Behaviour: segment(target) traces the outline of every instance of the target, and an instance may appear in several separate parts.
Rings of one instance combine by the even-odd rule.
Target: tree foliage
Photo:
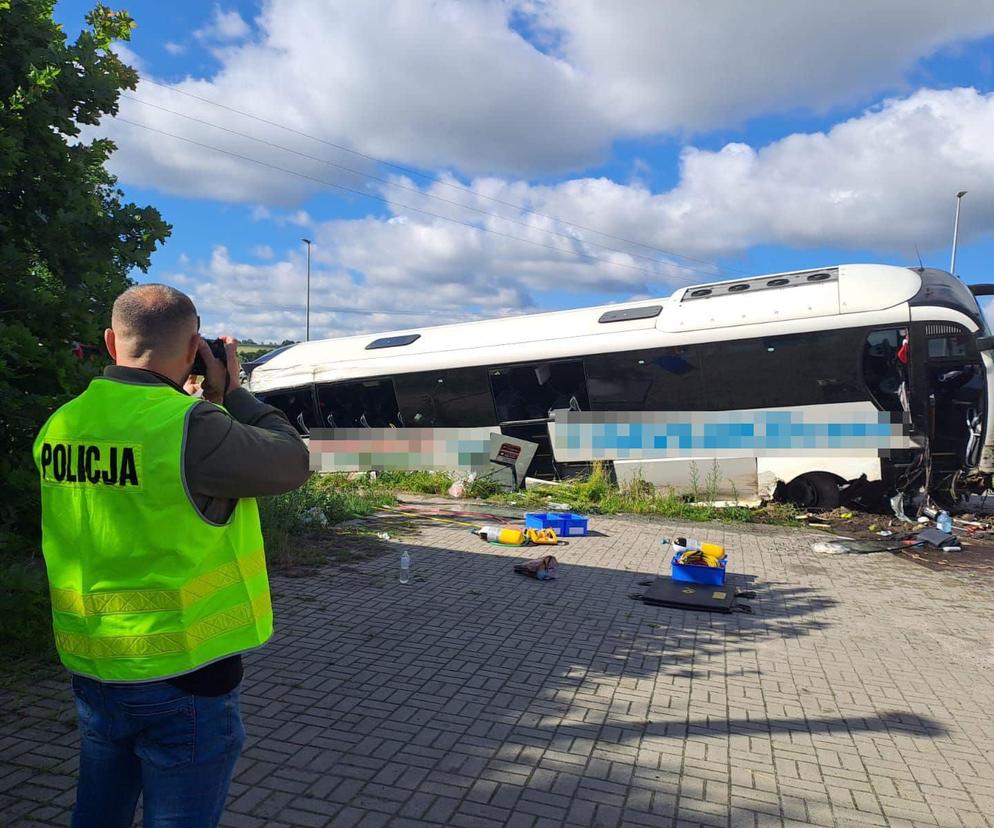
[[[116,113],[120,90],[135,88],[139,76],[109,48],[114,41],[129,39],[133,22],[126,12],[116,12],[99,3],[87,17],[87,28],[70,44],[52,16],[54,0],[0,0],[0,488],[0,548],[35,547],[39,521],[37,477],[30,454],[33,438],[51,411],[79,392],[102,367],[102,345],[95,356],[80,357],[79,343],[98,347],[115,297],[129,285],[132,269],[147,270],[153,250],[168,237],[170,229],[155,209],[128,203],[104,165],[115,148],[113,142],[84,133],[105,115]]]

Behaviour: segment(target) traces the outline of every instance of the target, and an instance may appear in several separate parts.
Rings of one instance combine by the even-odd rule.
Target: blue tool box
[[[525,528],[545,529],[552,528],[559,537],[579,536],[586,536],[588,532],[588,518],[579,514],[554,512],[545,513],[529,512],[525,516]]]
[[[673,555],[671,566],[671,574],[672,580],[708,585],[723,585],[725,582],[727,557],[722,559],[718,568],[710,567],[703,565],[678,563],[679,553]]]

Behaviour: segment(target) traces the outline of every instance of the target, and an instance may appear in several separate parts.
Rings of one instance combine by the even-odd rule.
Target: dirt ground
[[[964,513],[954,515],[953,533],[959,538],[962,552],[944,552],[938,548],[927,545],[911,547],[893,553],[934,571],[951,571],[966,574],[984,574],[994,580],[994,516],[987,514]],[[935,527],[935,522],[930,520],[925,524],[903,522],[892,515],[872,514],[844,508],[840,508],[829,512],[810,513],[801,521],[809,527],[825,532],[828,540],[843,538],[882,541],[896,546],[913,543],[916,535],[922,528]],[[880,535],[889,531],[891,535]]]

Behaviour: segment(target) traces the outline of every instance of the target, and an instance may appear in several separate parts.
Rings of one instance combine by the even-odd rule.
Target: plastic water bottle
[[[950,516],[947,511],[943,510],[939,514],[936,520],[936,525],[939,530],[948,534],[952,534],[952,521]]]
[[[408,584],[410,580],[410,574],[411,558],[408,551],[405,549],[402,553],[400,561],[400,567],[399,582],[402,584]]]

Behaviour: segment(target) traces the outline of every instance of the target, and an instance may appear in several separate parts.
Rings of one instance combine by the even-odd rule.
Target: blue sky
[[[955,191],[966,188],[957,271],[967,281],[990,281],[994,244],[994,101],[994,12],[965,1],[946,4],[881,0],[871,15],[861,3],[839,3],[836,10],[759,1],[746,19],[735,3],[716,3],[707,14],[694,4],[600,5],[581,0],[427,3],[268,0],[262,2],[131,4],[137,28],[122,53],[146,79],[100,129],[120,146],[112,167],[129,199],[155,205],[173,226],[172,238],[156,253],[147,279],[174,283],[192,294],[210,332],[277,340],[303,336],[304,236],[314,239],[312,330],[321,336],[390,329],[516,312],[596,304],[669,291],[683,284],[846,262],[914,263],[948,267]],[[91,3],[62,0],[55,15],[72,37]]]

